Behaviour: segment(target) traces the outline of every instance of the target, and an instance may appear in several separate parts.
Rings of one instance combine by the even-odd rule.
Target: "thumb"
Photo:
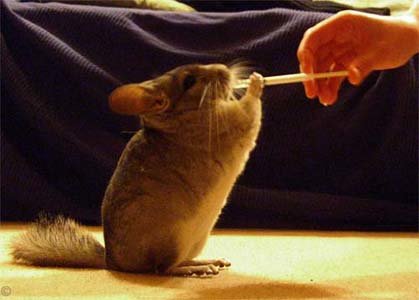
[[[357,85],[361,84],[364,79],[373,71],[373,67],[372,64],[367,61],[354,61],[353,63],[349,65],[348,70],[348,78],[349,82],[353,85]]]

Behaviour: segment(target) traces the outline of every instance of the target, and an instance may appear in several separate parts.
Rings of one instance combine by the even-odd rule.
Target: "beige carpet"
[[[218,230],[211,237],[201,256],[206,258],[225,257],[233,263],[230,269],[223,271],[216,277],[204,279],[194,278],[176,278],[118,273],[104,270],[44,268],[13,265],[7,251],[7,242],[25,227],[21,225],[2,224],[0,239],[0,299],[130,299],[323,299],[419,299],[419,234],[340,233],[238,230]],[[92,228],[96,235],[102,240],[100,229]]]

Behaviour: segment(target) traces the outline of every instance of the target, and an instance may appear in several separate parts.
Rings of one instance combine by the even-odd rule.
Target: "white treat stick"
[[[264,85],[274,85],[294,83],[301,82],[313,79],[327,78],[334,77],[344,77],[348,76],[348,71],[335,71],[337,72],[315,73],[312,74],[300,73],[275,76],[264,77]],[[240,80],[234,87],[236,89],[242,88],[246,88],[249,84],[249,79],[244,80]]]

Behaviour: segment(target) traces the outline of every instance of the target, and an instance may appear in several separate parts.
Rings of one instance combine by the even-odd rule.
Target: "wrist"
[[[406,15],[399,16],[400,22],[402,22],[406,29],[406,33],[410,40],[412,44],[412,55],[419,53],[419,0],[414,0],[412,5],[409,11]]]
[[[392,21],[388,23],[390,29],[385,33],[394,37],[393,44],[397,44],[399,51],[396,51],[397,55],[399,59],[407,61],[411,57],[418,53],[419,53],[419,24],[418,20],[411,15],[405,15],[403,16],[391,17]]]

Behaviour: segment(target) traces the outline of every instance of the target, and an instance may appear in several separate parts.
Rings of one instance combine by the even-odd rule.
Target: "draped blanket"
[[[107,96],[116,87],[123,83],[147,80],[179,65],[194,63],[229,63],[237,59],[250,62],[255,70],[266,76],[299,72],[296,50],[306,29],[329,16],[329,14],[280,8],[226,13],[176,13],[135,9],[44,3],[23,3],[1,0],[1,104],[2,200],[1,219],[6,220],[30,220],[40,211],[66,214],[88,223],[100,223],[100,204],[105,188],[127,139],[121,132],[139,129],[139,120],[115,115],[108,109]],[[257,147],[252,154],[244,174],[239,179],[218,226],[243,227],[390,230],[415,230],[417,226],[418,172],[418,59],[416,55],[404,66],[393,70],[372,73],[360,87],[344,84],[337,105],[323,107],[316,101],[306,100],[302,84],[266,87],[263,99],[263,126]]]

